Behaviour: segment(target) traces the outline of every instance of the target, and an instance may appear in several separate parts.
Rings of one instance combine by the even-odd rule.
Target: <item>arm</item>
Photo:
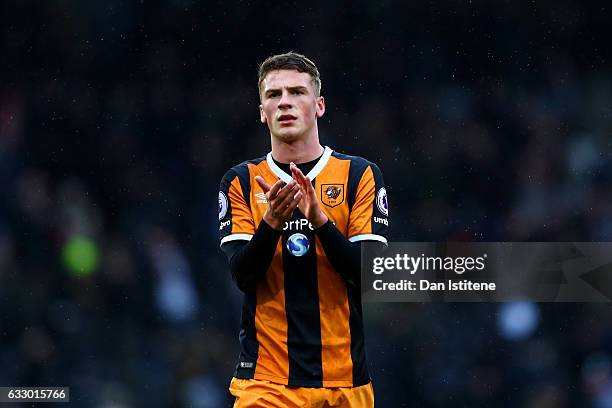
[[[319,240],[331,264],[347,283],[358,286],[360,282],[361,244],[358,242],[354,243],[349,241],[335,226],[330,220],[314,231]]]
[[[315,229],[315,233],[319,240],[331,264],[347,283],[359,288],[361,280],[361,242],[350,242],[335,226],[331,221],[327,221],[324,225],[319,228]],[[377,250],[381,250],[386,246],[382,242],[370,241],[375,246]]]
[[[334,225],[320,208],[319,201],[309,178],[305,177],[299,168],[292,163],[291,168],[293,177],[298,183],[303,193],[301,202],[298,206],[302,212],[313,225],[315,229],[315,233],[319,240],[331,264],[347,283],[352,285],[359,286],[361,275],[361,242],[350,242]]]
[[[250,241],[239,241],[229,242],[222,246],[222,250],[226,255],[228,259],[233,280],[241,291],[246,292],[254,290],[257,284],[264,276],[272,261],[281,232],[272,228],[263,220]]]
[[[255,289],[256,285],[264,276],[274,256],[275,250],[285,221],[290,218],[301,197],[299,189],[293,181],[283,188],[284,183],[279,179],[271,188],[260,176],[254,177],[265,193],[268,203],[268,208],[256,230],[252,215],[244,197],[239,183],[232,172],[228,172],[222,181],[219,197],[220,217],[221,248],[228,258],[232,277],[239,289],[245,292]]]

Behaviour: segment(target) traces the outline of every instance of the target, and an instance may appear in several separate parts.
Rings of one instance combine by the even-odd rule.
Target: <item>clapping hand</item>
[[[298,205],[302,198],[303,194],[295,179],[283,187],[284,181],[278,180],[275,184],[271,186],[260,176],[256,176],[255,179],[265,194],[268,203],[268,207],[263,217],[264,221],[274,229],[281,231],[285,222],[291,219],[293,212]]]
[[[299,209],[315,228],[321,227],[323,225],[328,221],[328,218],[322,210],[320,204],[319,200],[313,187],[310,179],[304,175],[300,169],[294,164],[294,163],[290,163],[290,167],[294,181],[299,185],[301,195],[301,199],[298,205]]]

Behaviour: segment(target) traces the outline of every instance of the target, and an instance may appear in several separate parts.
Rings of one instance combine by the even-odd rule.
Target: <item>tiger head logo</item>
[[[321,187],[321,199],[322,203],[332,208],[344,202],[344,184],[323,184]]]
[[[325,195],[330,199],[337,199],[341,192],[341,188],[337,186],[328,186],[326,190],[325,191]]]

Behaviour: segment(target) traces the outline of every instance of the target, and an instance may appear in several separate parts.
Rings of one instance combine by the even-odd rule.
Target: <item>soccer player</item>
[[[320,144],[317,121],[326,111],[318,69],[312,61],[300,54],[290,52],[266,58],[259,68],[260,119],[270,131],[271,151],[265,156],[244,162],[230,169],[222,178],[219,196],[219,211],[221,247],[228,258],[233,279],[244,295],[240,335],[241,353],[229,390],[236,399],[234,407],[374,407],[374,396],[365,356],[360,287],[360,253],[362,240],[387,244],[388,209],[386,192],[378,166],[362,158],[341,154]]]

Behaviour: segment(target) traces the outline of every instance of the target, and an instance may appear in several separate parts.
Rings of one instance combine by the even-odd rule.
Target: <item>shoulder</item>
[[[332,156],[340,160],[350,161],[350,172],[356,177],[360,177],[364,173],[366,169],[371,168],[374,173],[380,173],[380,169],[375,163],[364,158],[359,156],[348,155],[334,151],[332,154]]]
[[[242,180],[249,180],[249,164],[253,165],[257,165],[263,161],[266,160],[266,156],[262,156],[254,159],[244,161],[232,167],[224,173],[223,180],[232,180],[236,177],[238,177]]]

